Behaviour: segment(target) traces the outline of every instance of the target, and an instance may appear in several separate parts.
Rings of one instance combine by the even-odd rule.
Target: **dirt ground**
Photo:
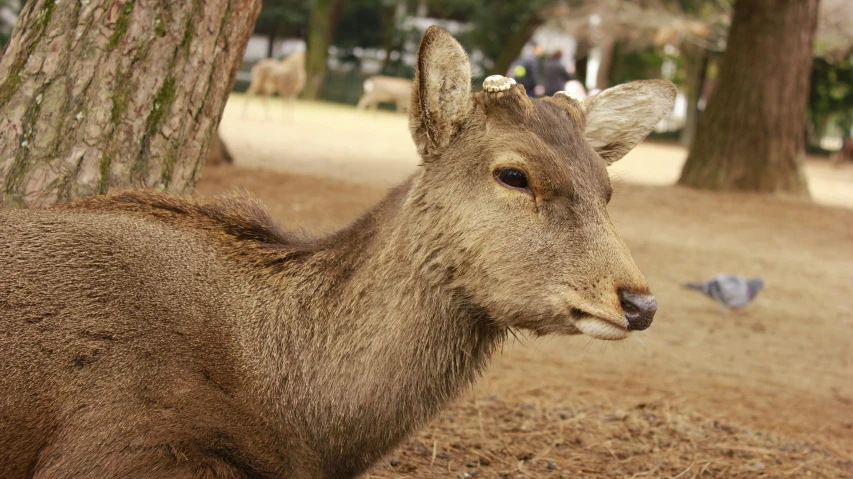
[[[826,205],[853,205],[853,168],[832,169],[819,162],[809,162],[807,173],[814,196],[825,205],[744,194],[714,194],[665,185],[672,182],[682,149],[645,143],[613,173],[616,179],[610,214],[658,298],[660,309],[651,329],[617,344],[582,337],[522,338],[509,342],[476,387],[370,472],[370,477],[442,477],[667,478],[853,477],[853,209]],[[252,104],[247,120],[241,117],[242,97],[229,103],[220,131],[236,159],[236,166],[207,168],[197,191],[208,196],[234,187],[249,190],[261,198],[285,227],[325,233],[346,224],[375,203],[389,186],[415,170],[417,162],[403,116],[381,113],[360,114],[340,106],[299,103],[287,110],[271,104],[273,120],[266,121],[260,104]],[[724,271],[764,277],[768,287],[742,314],[722,314],[713,302],[679,285]]]

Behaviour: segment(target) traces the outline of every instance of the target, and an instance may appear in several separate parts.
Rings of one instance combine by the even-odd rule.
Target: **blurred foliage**
[[[348,0],[343,9],[337,28],[333,44],[341,49],[351,49],[356,47],[367,48],[381,48],[384,44],[385,25],[383,25],[383,16],[388,14],[389,8],[392,16],[396,3],[382,0]],[[390,28],[395,28],[392,24]]]
[[[840,128],[845,132],[843,136],[847,137],[853,124],[853,54],[843,61],[833,62],[823,58],[814,59],[811,75],[810,86],[809,111],[810,119],[817,132],[821,134],[828,121],[835,120]]]
[[[531,23],[539,24],[544,19],[538,18],[543,10],[555,4],[555,0],[508,0],[499,2],[486,0],[467,0],[459,3],[468,3],[471,27],[461,40],[465,44],[478,49],[484,54],[488,61],[495,62],[507,47],[512,47],[513,39],[520,35],[526,37],[522,39],[522,44],[526,42],[529,37],[524,31]],[[488,70],[489,64],[483,66]]]
[[[255,32],[262,35],[277,37],[305,37],[312,1],[308,0],[263,0],[261,9],[256,23]]]
[[[670,58],[676,62],[677,72],[672,81],[680,87],[685,85],[684,59],[680,56],[667,55],[660,47],[648,46],[641,49],[631,49],[623,42],[618,42],[614,54],[614,60],[610,70],[609,84],[614,85],[640,79],[656,78],[660,76],[662,67],[665,59]]]

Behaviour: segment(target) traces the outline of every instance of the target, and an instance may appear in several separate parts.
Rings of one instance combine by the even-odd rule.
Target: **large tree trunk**
[[[749,191],[809,196],[802,167],[804,152],[803,136],[812,54],[812,46],[817,22],[818,0],[739,0],[736,5],[726,50],[721,63],[718,83],[700,120],[699,127],[678,184],[707,189]]]
[[[306,74],[307,78],[303,96],[309,99],[316,99],[320,97],[322,84],[327,68],[328,49],[332,42],[337,23],[346,0],[314,0],[314,4],[309,22],[309,30],[307,42]]]
[[[183,2],[162,2],[155,0],[102,0],[76,1],[30,0],[22,13],[0,67],[0,205],[41,207],[125,187],[157,188],[180,193],[191,192],[200,175],[211,139],[215,132],[262,2],[258,0],[198,0]]]

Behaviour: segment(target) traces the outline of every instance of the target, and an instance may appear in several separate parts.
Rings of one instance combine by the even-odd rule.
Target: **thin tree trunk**
[[[277,26],[272,26],[269,36],[269,42],[267,52],[267,58],[273,58],[275,54],[275,45],[277,34]]]
[[[689,147],[692,143],[696,133],[698,123],[699,111],[698,106],[706,76],[709,60],[709,55],[706,49],[698,48],[686,55],[686,85],[687,109],[685,123],[684,127],[681,132],[679,140],[682,145]]]
[[[698,130],[678,184],[707,189],[749,191],[808,196],[808,189],[802,167],[804,152],[803,135],[813,43],[817,22],[818,0],[739,0],[736,5],[727,48],[721,63],[718,82],[700,121]]]
[[[380,20],[383,30],[383,47],[385,52],[380,72],[386,75],[391,59],[391,54],[394,49],[397,26],[397,6],[386,6],[380,9]]]
[[[504,43],[504,47],[494,60],[494,63],[489,73],[490,75],[495,74],[506,75],[512,63],[519,55],[524,47],[533,35],[537,29],[543,22],[542,18],[538,14],[532,13],[522,26],[510,34]]]
[[[260,0],[198,0],[183,2],[161,2],[157,0],[102,0],[76,1],[30,0],[25,6],[0,67],[0,205],[42,207],[126,187],[158,188],[179,193],[191,192],[202,171],[209,144],[216,129],[261,5]]]
[[[599,45],[601,53],[599,66],[596,78],[596,88],[600,90],[606,89],[609,85],[609,77],[611,66],[613,62],[614,52],[616,43],[615,38],[611,35],[605,35]]]
[[[307,78],[303,96],[308,99],[316,99],[320,97],[322,83],[327,69],[328,49],[332,42],[337,22],[346,0],[315,0],[309,23],[309,31],[307,43],[306,72]]]

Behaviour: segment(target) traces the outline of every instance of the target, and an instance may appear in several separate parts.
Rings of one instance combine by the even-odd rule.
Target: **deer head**
[[[445,279],[502,326],[528,329],[536,333],[586,334],[601,339],[623,339],[632,331],[648,328],[658,305],[605,210],[613,191],[606,168],[636,146],[671,108],[677,91],[671,83],[657,80],[632,82],[611,88],[581,102],[564,94],[538,100],[527,98],[523,88],[507,77],[489,77],[482,92],[472,94],[470,68],[465,52],[450,34],[437,27],[429,28],[420,45],[409,115],[410,129],[424,166],[416,179],[407,204],[419,214],[421,234],[431,242],[420,246],[426,270],[443,272]]]

